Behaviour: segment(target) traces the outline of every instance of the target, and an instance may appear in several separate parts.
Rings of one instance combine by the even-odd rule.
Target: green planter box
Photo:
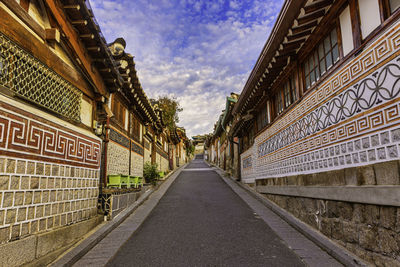
[[[121,185],[124,187],[129,187],[129,176],[127,175],[121,175]]]
[[[138,187],[142,187],[143,185],[143,179],[145,178],[141,177],[138,177]]]
[[[121,188],[121,175],[108,175],[108,180],[107,187],[116,187]]]
[[[139,178],[141,177],[135,176],[129,176],[129,182],[131,189],[132,187],[134,188],[138,188],[139,186]]]

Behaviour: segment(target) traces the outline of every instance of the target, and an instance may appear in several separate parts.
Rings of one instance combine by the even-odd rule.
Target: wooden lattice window
[[[289,106],[296,101],[297,98],[296,93],[296,84],[294,75],[293,74],[284,84],[284,93],[285,107],[287,107]]]
[[[140,141],[140,129],[141,125],[139,120],[137,119],[135,115],[131,114],[130,117],[130,134],[135,140]]]
[[[112,111],[114,115],[115,120],[124,128],[125,124],[125,117],[126,109],[124,105],[120,102],[118,98],[114,95],[112,98]]]
[[[311,53],[309,57],[305,61],[303,65],[305,81],[305,85],[306,89],[310,88],[323,74],[339,60],[339,54],[337,33],[337,29],[335,27],[316,47]]]
[[[284,109],[283,101],[282,90],[279,90],[275,95],[275,107],[276,115],[278,115],[282,113]]]
[[[0,32],[0,85],[5,87],[12,91],[19,97],[60,115],[66,118],[76,121],[80,121],[81,104],[82,96],[82,92],[73,85],[19,46]]]
[[[269,123],[268,118],[268,107],[266,103],[265,103],[260,110],[257,115],[257,130],[259,131],[261,130]]]

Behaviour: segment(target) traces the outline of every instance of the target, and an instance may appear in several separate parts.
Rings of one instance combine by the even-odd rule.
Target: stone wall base
[[[366,261],[379,266],[400,266],[400,208],[388,206],[364,204],[299,197],[268,194],[262,194],[267,198],[291,213],[299,219],[321,232],[329,238]]]
[[[25,238],[0,245],[0,258],[3,266],[18,266],[22,265],[37,266],[42,266],[51,262],[78,241],[91,230],[103,221],[103,216],[96,216],[96,217],[77,223],[67,226],[62,227],[46,232],[29,236]]]

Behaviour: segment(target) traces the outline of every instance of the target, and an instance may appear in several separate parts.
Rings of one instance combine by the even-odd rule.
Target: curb
[[[225,179],[229,179],[247,192],[253,197],[259,201],[265,206],[273,211],[277,215],[285,221],[291,226],[326,252],[334,258],[341,263],[346,266],[352,266],[356,267],[361,266],[368,266],[367,264],[355,255],[354,255],[340,247],[324,236],[286,211],[271,201],[265,198],[254,190],[249,188],[245,185],[237,181],[230,176],[224,177],[222,173],[226,172],[219,167],[206,162],[210,167],[214,167],[216,171],[224,181],[229,185]]]
[[[140,196],[138,200],[131,206],[125,209],[112,220],[102,226],[95,232],[61,257],[49,265],[53,267],[71,266],[75,263],[81,258],[95,246],[112,231],[116,228],[126,219],[141,205],[155,192],[159,189],[160,185],[158,185],[150,189]],[[175,174],[179,175],[180,171],[186,167],[188,162],[175,170],[171,172],[164,178],[163,183],[171,176]]]

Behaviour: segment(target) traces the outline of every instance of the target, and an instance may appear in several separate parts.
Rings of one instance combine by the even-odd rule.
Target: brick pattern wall
[[[117,143],[112,142],[111,140],[108,144],[107,151],[107,173],[108,175],[113,174],[118,174],[129,175],[129,155],[130,153],[129,148],[126,148]]]
[[[143,157],[139,155],[134,152],[131,152],[131,163],[130,161],[131,167],[131,174],[129,175],[143,177]]]
[[[97,214],[101,142],[95,135],[32,107],[0,95],[0,217],[0,244],[36,233],[50,230],[87,219]]]
[[[151,154],[150,150],[149,150],[145,148],[144,151],[144,163],[149,162],[151,162]]]
[[[60,164],[50,164],[45,162],[25,160],[14,158],[0,157],[0,198],[1,202],[0,215],[0,242],[5,242],[35,233],[48,230],[80,221],[91,217],[97,214],[97,204],[99,175],[99,171],[91,169],[71,166]]]
[[[164,158],[165,157],[161,157],[161,163],[160,170],[165,172],[169,170],[169,163],[168,159]]]

